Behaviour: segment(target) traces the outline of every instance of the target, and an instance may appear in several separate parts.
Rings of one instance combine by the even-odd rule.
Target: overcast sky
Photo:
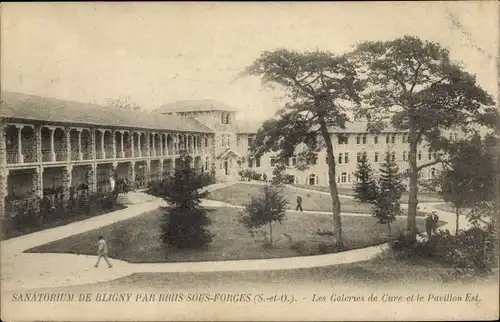
[[[497,71],[494,61],[498,54],[498,7],[496,2],[475,1],[466,3],[411,2],[361,3],[350,2],[328,3],[120,3],[3,3],[1,25],[1,78],[3,90],[88,102],[105,103],[106,99],[127,96],[145,108],[152,109],[172,101],[209,98],[222,101],[242,111],[239,118],[255,120],[266,118],[274,113],[279,102],[276,98],[278,93],[262,89],[258,79],[248,78],[233,82],[235,75],[259,56],[262,51],[283,47],[298,50],[313,50],[317,48],[338,53],[348,51],[355,42],[366,40],[389,40],[407,34],[438,42],[451,51],[452,58],[461,61],[469,72],[477,75],[478,82],[493,95],[497,95]]]

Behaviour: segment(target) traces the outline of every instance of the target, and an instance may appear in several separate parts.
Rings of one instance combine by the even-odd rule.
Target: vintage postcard
[[[166,321],[211,320],[216,321],[495,320],[499,318],[498,229],[499,214],[500,116],[498,108],[499,8],[498,1],[437,2],[399,1],[395,2],[34,2],[1,4],[0,206],[1,229],[1,319],[7,321]]]

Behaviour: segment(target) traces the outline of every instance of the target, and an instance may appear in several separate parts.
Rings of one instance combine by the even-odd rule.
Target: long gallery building
[[[41,198],[69,197],[70,191],[77,192],[81,189],[97,192],[109,189],[109,175],[114,171],[120,180],[126,178],[138,188],[145,188],[150,181],[161,178],[173,170],[182,150],[186,150],[193,158],[193,168],[203,171],[215,169],[217,181],[238,180],[238,170],[249,168],[271,177],[275,161],[271,153],[259,159],[248,159],[247,151],[259,125],[253,127],[237,123],[235,118],[237,110],[223,103],[212,100],[182,101],[165,105],[152,112],[130,110],[2,91],[0,117],[0,210],[3,215],[20,204],[36,206],[36,202]],[[332,141],[335,147],[337,166],[337,182],[341,185],[351,185],[355,180],[353,175],[358,159],[366,156],[376,172],[387,152],[400,166],[401,170],[407,169],[407,134],[388,129],[378,134],[368,133],[363,123],[352,123],[340,134],[332,129]],[[326,154],[321,150],[316,163],[304,171],[295,170],[296,158],[290,158],[288,173],[293,175],[297,184],[328,185]],[[418,152],[418,163],[431,162],[435,156],[423,147]],[[436,168],[425,169],[423,177],[435,176]]]

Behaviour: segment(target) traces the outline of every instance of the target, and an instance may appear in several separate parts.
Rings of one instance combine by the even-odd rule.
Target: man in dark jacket
[[[300,209],[301,212],[303,212],[302,205],[301,206],[302,200],[303,199],[299,196],[297,196],[297,202],[296,211]]]

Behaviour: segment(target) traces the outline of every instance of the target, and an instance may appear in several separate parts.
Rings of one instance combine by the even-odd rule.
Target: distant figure
[[[297,202],[296,211],[300,209],[300,212],[303,212],[303,209],[301,203],[302,203],[302,199],[301,196],[297,196]]]
[[[436,212],[437,211],[433,211],[432,214],[432,219],[433,225],[432,229],[434,234],[436,234],[437,229],[438,225],[439,217]]]
[[[114,191],[115,189],[116,181],[113,174],[111,174],[109,180],[110,185],[111,189],[111,191]]]
[[[104,259],[108,265],[109,268],[113,267],[112,266],[107,257],[108,252],[108,248],[107,243],[103,236],[99,236],[98,247],[98,259],[96,265],[95,263],[95,267],[98,267],[101,258],[105,258]]]
[[[439,218],[436,212],[434,211],[426,217],[425,226],[428,238],[432,237],[432,233],[436,234],[437,226],[439,219]]]
[[[266,182],[267,182],[267,175],[264,173],[262,177],[263,181]]]

